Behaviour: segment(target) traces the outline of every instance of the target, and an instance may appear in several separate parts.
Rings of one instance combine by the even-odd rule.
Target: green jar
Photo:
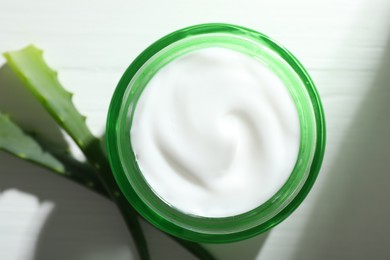
[[[182,29],[165,36],[153,44],[140,54],[128,68],[122,77],[115,91],[110,106],[107,123],[107,143],[109,158],[115,178],[128,201],[143,217],[158,228],[172,235],[192,241],[210,243],[226,243],[250,238],[267,230],[278,224],[293,212],[304,199],[313,185],[320,169],[324,154],[326,133],[324,115],[320,99],[313,82],[306,71],[296,58],[283,47],[268,37],[256,31],[238,26],[225,24],[203,24]],[[134,112],[139,98],[150,79],[165,65],[183,55],[198,49],[215,46],[233,49],[252,56],[266,64],[284,83],[288,89],[295,103],[299,115],[301,135],[298,158],[290,177],[280,190],[270,199],[253,210],[236,216],[220,218],[209,218],[190,215],[173,208],[156,195],[145,180],[138,166],[135,154],[132,148],[130,134]]]

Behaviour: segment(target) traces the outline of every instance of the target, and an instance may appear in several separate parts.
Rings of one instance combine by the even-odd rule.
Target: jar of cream
[[[160,39],[139,55],[122,76],[111,102],[107,123],[107,144],[110,162],[117,182],[131,205],[146,219],[161,230],[181,238],[197,242],[216,243],[232,242],[252,237],[269,229],[282,221],[302,202],[314,183],[323,159],[325,143],[325,120],[319,96],[308,74],[296,58],[283,47],[261,33],[242,27],[224,24],[203,24],[179,30]]]

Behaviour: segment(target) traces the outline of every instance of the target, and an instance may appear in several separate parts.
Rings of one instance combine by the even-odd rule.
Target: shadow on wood
[[[390,259],[390,249],[388,243],[390,212],[390,204],[388,200],[390,196],[390,137],[390,45],[388,44],[380,67],[372,84],[353,121],[342,140],[342,145],[326,173],[326,179],[318,198],[313,202],[314,206],[310,220],[306,226],[304,237],[300,243],[294,259],[298,260],[311,259],[371,259],[373,255],[377,259]]]

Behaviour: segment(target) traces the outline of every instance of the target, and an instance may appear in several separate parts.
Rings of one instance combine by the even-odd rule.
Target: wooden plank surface
[[[154,1],[115,0],[103,1],[0,0],[0,52],[17,49],[33,42],[45,50],[45,57],[51,66],[58,69],[60,79],[69,90],[75,93],[74,100],[76,105],[88,118],[87,122],[96,134],[102,134],[110,98],[123,71],[140,52],[158,38],[174,30],[190,25],[207,22],[225,22],[246,26],[267,34],[286,46],[306,67],[316,83],[324,103],[328,130],[328,142],[324,165],[317,182],[306,200],[291,217],[268,233],[250,240],[228,245],[206,245],[220,259],[260,260],[363,259],[390,259],[389,234],[390,204],[387,200],[390,196],[390,59],[390,0],[324,1],[297,0],[293,1],[206,0],[190,1],[176,0]],[[118,212],[111,203],[86,190],[36,167],[0,152],[0,259],[10,260],[45,259],[69,260],[134,259],[134,248]],[[0,57],[0,111],[10,111],[16,120],[30,129],[37,129],[53,140],[57,140],[61,133],[29,95],[25,93],[4,63],[4,59]],[[185,251],[152,227],[144,223],[154,259],[192,259]],[[73,146],[75,155],[81,155]]]

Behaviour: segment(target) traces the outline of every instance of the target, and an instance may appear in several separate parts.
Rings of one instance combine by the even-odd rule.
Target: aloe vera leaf
[[[11,120],[8,115],[0,113],[0,149],[5,151],[15,156],[28,161],[35,163],[51,170],[59,174],[63,175],[66,173],[64,165],[49,153],[45,152],[34,139],[27,135],[15,124]]]
[[[120,191],[111,171],[107,158],[101,146],[101,141],[92,135],[85,123],[85,117],[80,115],[71,100],[72,94],[66,91],[59,82],[57,76],[57,72],[51,69],[45,62],[42,55],[43,52],[34,46],[30,45],[23,49],[18,51],[10,52],[4,54],[9,66],[21,79],[24,84],[41,103],[63,129],[71,136],[84,153],[90,163],[96,167],[101,174],[99,176],[101,182],[105,185],[106,189],[110,194],[111,199],[116,203],[133,237],[139,253],[142,259],[150,259],[148,248],[141,226],[137,217],[138,213],[134,210]],[[190,252],[200,259],[215,259],[208,251],[198,244],[172,237]]]
[[[58,153],[54,155],[53,153],[42,147],[40,143],[31,136],[27,134],[5,114],[0,113],[0,149],[8,153],[21,159],[29,161],[52,171],[77,183],[88,187],[92,190],[104,196],[107,196],[104,189],[101,184],[95,177],[88,173],[88,166],[72,158],[65,153]]]
[[[32,45],[30,45],[18,51],[4,53],[4,57],[5,57],[9,66],[23,82],[24,84],[44,106],[45,108],[59,124],[75,141],[80,147],[83,147],[89,143],[94,137],[88,128],[85,123],[85,117],[78,112],[71,100],[73,94],[65,90],[60,83],[57,76],[57,72],[51,69],[46,63],[43,58],[43,51]]]
[[[112,174],[107,158],[102,150],[101,141],[92,135],[85,122],[85,117],[80,114],[72,102],[72,94],[66,91],[62,86],[57,77],[57,72],[51,69],[46,63],[43,58],[43,51],[32,45],[30,45],[20,50],[4,53],[9,66],[22,81],[27,88],[37,99],[56,121],[72,138],[81,149],[88,160],[98,171],[98,177],[104,185],[111,198],[115,201],[129,229],[141,258],[146,260],[150,258],[148,247],[139,221],[138,216],[120,191],[118,186]]]

